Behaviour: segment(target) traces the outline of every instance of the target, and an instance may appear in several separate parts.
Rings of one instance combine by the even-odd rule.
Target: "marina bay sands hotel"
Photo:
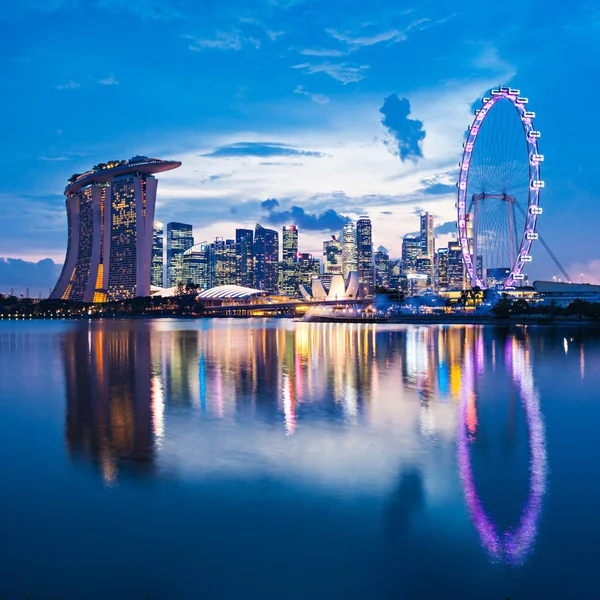
[[[157,187],[158,182],[153,174],[174,169],[182,164],[177,161],[166,161],[137,155],[128,161],[117,161],[96,165],[93,170],[71,177],[65,190],[68,225],[68,244],[65,262],[57,284],[50,298],[89,302],[100,302],[150,295],[152,239]]]

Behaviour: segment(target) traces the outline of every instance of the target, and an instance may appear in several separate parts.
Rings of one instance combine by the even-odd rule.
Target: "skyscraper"
[[[200,286],[200,290],[204,290],[214,286],[209,277],[209,269],[208,265],[209,255],[207,242],[201,242],[184,251],[182,259],[183,267],[183,277],[182,283],[192,283]]]
[[[462,290],[465,285],[465,270],[460,243],[455,241],[448,244],[448,266],[447,270],[448,274],[448,289],[453,290]]]
[[[333,235],[331,240],[323,242],[323,273],[331,275],[339,274],[343,274],[343,253],[342,242],[339,238],[339,236]]]
[[[50,297],[89,302],[98,302],[150,295],[153,233],[153,221],[158,180],[152,174],[178,168],[182,163],[175,161],[165,161],[137,155],[128,161],[116,161],[95,165],[93,169],[83,174],[76,174],[71,177],[65,190],[68,224],[68,243],[66,256],[62,272]]]
[[[269,293],[276,293],[278,290],[278,270],[279,248],[279,240],[277,231],[266,229],[257,223],[255,230],[253,249],[255,287]]]
[[[298,228],[293,225],[285,225],[282,231],[282,256],[281,291],[284,295],[293,296],[298,293]]]
[[[377,287],[389,288],[389,269],[390,263],[388,254],[382,251],[377,251],[375,254],[375,283]]]
[[[298,283],[305,286],[306,289],[311,289],[312,285],[312,278],[319,276],[320,267],[318,259],[313,257],[311,253],[300,253],[298,256]]]
[[[183,282],[183,253],[194,245],[193,230],[193,225],[176,222],[167,223],[166,259],[167,275],[167,287],[174,287]]]
[[[216,285],[230,285],[235,284],[236,276],[236,246],[234,240],[225,240],[217,236],[214,243],[215,270],[216,278]]]
[[[254,285],[253,246],[253,231],[248,229],[236,229],[236,284],[247,287],[251,287]]]
[[[152,249],[151,281],[151,285],[158,287],[164,287],[164,259],[163,255],[164,249],[164,226],[162,222],[154,222],[153,228]]]
[[[371,221],[368,217],[364,216],[359,218],[356,228],[357,236],[357,257],[359,286],[363,296],[367,296],[372,295],[374,288],[374,271]]]
[[[358,270],[357,259],[357,244],[356,229],[354,223],[349,222],[344,225],[342,236],[342,263],[344,280],[345,278],[346,280],[350,272]]]
[[[441,248],[438,250],[437,271],[437,280],[438,290],[442,291],[446,291],[448,288],[448,264],[449,252],[448,248]]]
[[[434,226],[434,219],[432,214],[428,212],[420,214],[420,237],[422,248],[421,255],[430,258],[433,265],[433,257],[435,249]]]
[[[414,273],[416,272],[417,257],[421,255],[422,247],[420,237],[404,237],[402,243],[402,264],[401,266],[403,274]]]

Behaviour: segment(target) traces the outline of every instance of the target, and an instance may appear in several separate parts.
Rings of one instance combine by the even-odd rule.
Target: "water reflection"
[[[248,477],[249,472],[259,472],[261,476],[294,478],[385,496],[386,540],[407,529],[410,519],[423,508],[426,489],[462,488],[466,507],[485,551],[495,560],[520,565],[533,548],[546,487],[547,466],[544,428],[533,376],[530,339],[525,331],[464,326],[436,327],[400,327],[354,324],[320,324],[281,322],[191,322],[137,321],[81,323],[65,333],[62,344],[66,378],[66,442],[70,454],[96,464],[107,484],[114,484],[126,473],[155,475],[160,471],[196,472],[200,478],[218,471],[220,477]],[[484,507],[481,490],[505,472],[524,465],[508,451],[523,446],[517,433],[521,425],[527,432],[529,482],[527,499],[516,527],[503,529]],[[473,453],[486,452],[484,432],[498,427],[487,412],[494,401],[508,411],[507,453],[483,473],[476,469]],[[445,467],[432,450],[439,447],[450,462],[457,454],[459,477]],[[494,377],[510,384],[509,398],[497,395]],[[509,399],[521,398],[522,411]],[[583,378],[583,346],[580,361]]]
[[[127,468],[127,463],[134,463],[137,471],[151,472],[154,455],[153,432],[160,426],[153,408],[158,409],[151,399],[160,396],[160,382],[152,376],[150,357],[150,331],[146,329],[107,331],[102,327],[78,327],[65,335],[62,345],[64,359],[66,391],[66,440],[68,449],[73,457],[91,459],[100,469],[106,482],[110,484],[115,481],[119,468]]]
[[[476,442],[478,423],[475,391],[477,387],[476,376],[484,374],[484,363],[475,371],[473,361],[479,366],[478,353],[483,337],[481,329],[477,334],[475,346],[466,344],[464,357],[463,386],[459,411],[460,415],[458,429],[458,463],[467,506],[483,546],[493,559],[513,565],[521,564],[533,548],[542,506],[542,500],[546,490],[547,464],[545,433],[527,347],[527,337],[519,342],[514,335],[505,340],[505,365],[521,399],[526,419],[530,457],[529,464],[529,482],[528,497],[517,526],[502,532],[484,508],[477,491],[471,461],[471,446]],[[511,422],[515,419],[511,410]]]

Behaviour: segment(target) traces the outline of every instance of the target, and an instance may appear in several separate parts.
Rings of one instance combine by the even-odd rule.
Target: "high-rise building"
[[[431,288],[432,284],[432,279],[431,275],[432,271],[432,259],[427,256],[418,256],[416,262],[416,267],[415,272],[416,274],[425,276],[425,279],[420,281],[425,288]]]
[[[253,231],[248,229],[236,229],[236,284],[241,286],[252,287],[254,284],[253,245]]]
[[[388,254],[382,251],[377,251],[375,254],[375,283],[377,287],[389,288],[389,268],[390,262]]]
[[[281,291],[284,295],[295,296],[298,292],[298,228],[293,225],[285,225],[282,231],[282,250],[281,273],[281,281],[280,285]]]
[[[364,296],[369,296],[373,294],[374,288],[374,270],[373,257],[372,228],[370,219],[365,216],[359,218],[356,225],[357,245],[357,253],[358,275],[360,292]]]
[[[231,285],[235,284],[236,278],[236,245],[234,240],[225,240],[220,237],[216,237],[214,244],[214,253],[215,265],[214,269],[215,273],[216,285]]]
[[[437,255],[437,286],[439,291],[446,291],[448,288],[448,262],[449,252],[448,248],[439,248]]]
[[[395,260],[389,262],[389,285],[390,289],[396,290],[400,290],[401,262],[400,260]]]
[[[357,245],[356,228],[354,223],[349,222],[344,225],[342,236],[342,266],[344,279],[348,278],[349,273],[358,270],[357,257]]]
[[[331,240],[323,241],[323,273],[332,275],[339,274],[343,274],[343,251],[342,242],[339,238],[339,236],[333,235]]]
[[[304,285],[306,289],[311,289],[313,277],[319,277],[320,268],[319,259],[314,257],[309,253],[300,253],[298,256],[298,281],[299,285]]]
[[[183,274],[182,283],[192,283],[199,286],[202,291],[213,286],[209,276],[209,268],[208,264],[209,256],[208,246],[207,242],[201,242],[184,251],[182,259],[183,265]]]
[[[158,287],[164,287],[164,226],[162,222],[154,222],[153,227],[152,250],[151,281],[151,285]]]
[[[421,241],[419,237],[404,237],[402,243],[402,262],[401,266],[403,274],[414,273],[416,272],[417,257],[421,255],[422,249]]]
[[[136,155],[128,161],[116,161],[99,164],[86,173],[72,175],[65,190],[68,224],[68,243],[66,257],[60,277],[50,297],[89,302],[98,302],[150,295],[152,257],[153,223],[158,180],[152,174],[178,168],[182,163],[175,161],[165,161]]]
[[[253,249],[254,273],[255,287],[269,293],[277,293],[278,289],[279,240],[277,231],[266,229],[257,223],[255,230]]]
[[[174,287],[183,282],[183,253],[194,245],[193,230],[193,225],[176,222],[167,223],[166,258],[167,276],[166,287]]]
[[[460,243],[456,241],[448,243],[448,250],[447,285],[449,290],[462,290],[465,286],[465,270]]]
[[[433,257],[435,249],[434,228],[434,219],[432,214],[428,212],[420,214],[420,239],[422,248],[421,255],[431,258],[433,263]]]

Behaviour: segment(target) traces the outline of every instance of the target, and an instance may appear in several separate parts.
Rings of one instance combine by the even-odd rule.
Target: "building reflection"
[[[153,403],[153,397],[160,397],[160,382],[153,377],[150,358],[150,331],[145,328],[116,328],[94,325],[77,327],[65,335],[62,346],[64,358],[66,387],[66,442],[69,453],[76,458],[85,458],[97,466],[108,484],[115,482],[120,472],[124,470],[130,473],[152,473],[154,456],[154,431],[161,429],[160,412],[154,413],[159,407]]]

